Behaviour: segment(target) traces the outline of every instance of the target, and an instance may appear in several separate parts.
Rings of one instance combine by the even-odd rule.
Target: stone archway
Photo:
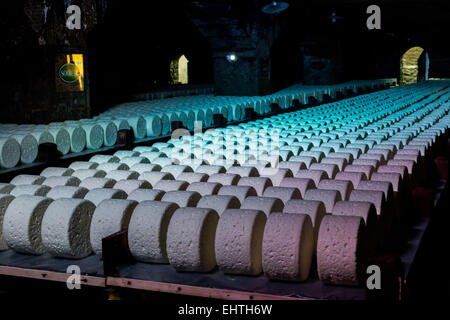
[[[400,84],[405,84],[416,83],[417,81],[428,80],[428,70],[429,62],[428,55],[422,47],[417,46],[409,49],[405,52],[401,58],[400,65]]]
[[[182,55],[177,58],[171,61],[170,65],[170,69],[171,83],[174,84],[188,84],[189,80],[188,79],[188,66],[189,60],[187,59],[185,55]]]

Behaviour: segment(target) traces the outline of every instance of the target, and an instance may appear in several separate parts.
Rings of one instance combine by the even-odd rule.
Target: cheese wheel
[[[195,172],[199,173],[203,173],[208,175],[210,176],[214,174],[222,174],[226,172],[226,171],[225,167],[218,165],[201,165],[196,168]]]
[[[79,161],[77,161],[70,164],[69,169],[77,170],[82,169],[95,169],[97,168],[99,164],[95,162]]]
[[[156,164],[142,163],[136,163],[130,167],[130,170],[138,172],[140,174],[145,173],[143,172],[161,171],[162,167]]]
[[[329,179],[333,179],[335,176],[339,171],[337,165],[333,164],[319,163],[314,163],[316,164],[311,164],[310,169],[311,170],[322,170],[326,172]]]
[[[167,239],[167,230],[173,213],[179,208],[175,203],[154,201],[143,201],[137,205],[131,217],[128,229],[128,243],[130,251],[135,259],[142,262],[157,263],[168,263],[167,251],[166,247]]]
[[[193,171],[191,167],[183,165],[170,165],[162,167],[161,172],[166,172],[172,174],[177,180],[179,175],[185,172],[191,172]]]
[[[130,167],[126,164],[122,163],[118,163],[108,162],[106,163],[102,163],[98,165],[96,169],[98,170],[102,170],[108,173],[114,170],[130,170]]]
[[[72,174],[75,170],[70,168],[54,167],[47,167],[47,168],[43,170],[40,174],[40,176],[44,177],[63,176],[71,176]]]
[[[286,178],[292,178],[293,176],[292,171],[289,169],[277,168],[264,168],[259,172],[261,177],[266,177],[270,179],[272,183],[273,186],[279,186],[282,180]]]
[[[365,223],[366,228],[367,240],[367,249],[370,253],[375,249],[378,241],[378,237],[377,233],[379,229],[378,228],[377,215],[376,210],[373,204],[369,202],[359,201],[339,201],[334,206],[332,214],[338,216],[338,215],[345,216],[357,216],[363,218]]]
[[[130,126],[127,120],[123,119],[112,119],[114,120],[110,120],[116,125],[118,131],[123,130],[130,130]]]
[[[0,194],[9,194],[15,187],[15,185],[11,184],[4,183],[0,183]]]
[[[200,200],[198,201],[197,206],[199,208],[207,208],[212,209],[220,215],[227,209],[238,209],[241,204],[238,198],[233,196],[225,195],[208,195],[206,196],[202,196]]]
[[[284,178],[280,183],[280,187],[296,188],[300,193],[301,197],[303,198],[307,190],[315,187],[314,181],[312,179],[304,178]]]
[[[391,183],[390,182],[382,181],[361,181],[358,186],[357,190],[366,190],[381,191],[384,193],[385,199],[389,202],[393,200],[393,188]]]
[[[319,278],[321,281],[327,284],[356,286],[360,285],[365,273],[366,259],[366,241],[364,220],[360,217],[350,216],[335,216],[331,215],[323,218],[319,232],[317,248],[317,267]]]
[[[103,178],[106,176],[106,172],[102,170],[90,169],[81,169],[74,171],[71,175],[78,178],[82,181],[85,179],[92,177],[99,178]]]
[[[140,154],[141,157],[145,157],[146,158],[151,162],[155,161],[156,159],[163,158],[167,158],[167,155],[161,152],[144,152]]]
[[[8,249],[7,243],[3,240],[3,221],[5,213],[7,209],[10,204],[15,198],[16,197],[6,194],[0,194],[0,251],[3,251]]]
[[[107,178],[100,178],[90,177],[90,178],[83,179],[79,185],[79,186],[91,190],[98,188],[112,188],[116,185],[116,180]]]
[[[349,200],[352,201],[364,201],[372,203],[375,207],[377,212],[377,215],[381,215],[385,211],[384,210],[386,203],[385,197],[383,191],[361,190],[353,190],[350,196]]]
[[[214,269],[216,265],[215,248],[214,243],[217,225],[219,220],[219,216],[214,210],[202,208],[180,208],[175,211],[170,221],[167,234],[167,253],[170,265],[178,271],[201,272],[208,272]]]
[[[257,196],[256,190],[252,187],[248,186],[240,186],[229,185],[225,186],[222,186],[218,192],[218,195],[224,195],[233,196],[239,199],[240,203],[241,203],[248,197],[253,196]]]
[[[139,180],[145,180],[149,182],[153,187],[155,187],[157,183],[163,180],[173,180],[175,179],[172,174],[168,173],[154,171],[150,172],[146,171],[139,175]]]
[[[151,161],[152,164],[157,164],[163,167],[174,164],[175,163],[174,159],[170,158],[166,157],[167,158],[157,158]],[[170,157],[170,155],[168,156]]]
[[[308,278],[311,267],[314,248],[313,228],[309,215],[297,214],[273,213],[268,217],[264,232],[262,248],[262,266],[265,274],[268,278],[273,280],[294,281],[303,281]]]
[[[142,163],[143,164],[150,164],[150,161],[145,157],[139,156],[135,156],[137,157],[125,157],[121,159],[121,163],[125,164],[130,167],[134,166],[134,165]]]
[[[118,129],[115,123],[111,121],[101,121],[97,122],[97,124],[102,127],[104,135],[104,145],[108,147],[116,144],[118,135]]]
[[[78,178],[70,176],[52,176],[47,178],[46,178],[43,184],[52,188],[58,186],[78,186],[81,182]]]
[[[141,154],[141,153],[146,152],[151,152],[158,151],[158,149],[152,146],[138,146],[134,148],[133,151],[138,152]]]
[[[42,220],[42,225],[41,229],[42,235],[42,243],[48,253],[54,256],[59,257],[73,259],[80,259],[89,255],[92,251],[89,238],[89,230],[92,216],[95,209],[94,204],[88,201],[80,199],[58,199],[52,202],[47,209]]]
[[[169,191],[182,191],[186,190],[189,185],[188,183],[184,181],[174,180],[161,180],[155,184],[153,188],[161,190],[168,192]]]
[[[47,186],[41,185],[16,185],[16,187],[9,193],[12,195],[16,197],[18,197],[22,195],[29,195],[45,197],[50,190],[51,188]]]
[[[160,135],[162,131],[162,124],[161,119],[160,117],[156,115],[151,115],[153,116],[149,116],[145,117],[146,123],[146,133],[147,137],[156,137]]]
[[[164,191],[155,189],[137,189],[128,194],[127,200],[133,200],[138,202],[147,201],[160,201],[164,195],[165,193]]]
[[[15,177],[10,181],[10,184],[15,185],[42,185],[46,178],[45,176],[35,175],[27,175],[23,174]]]
[[[72,153],[76,153],[80,152],[84,150],[86,146],[86,133],[82,127],[78,125],[70,125],[63,127],[66,129],[70,136],[70,150]]]
[[[201,196],[212,195],[216,195],[222,186],[222,185],[218,183],[204,182],[193,182],[195,183],[191,183],[187,189],[187,191],[193,191],[198,192]]]
[[[34,136],[30,134],[13,134],[15,135],[10,136],[17,141],[20,145],[20,161],[25,164],[29,164],[34,162],[36,159],[38,155],[38,142]]]
[[[267,187],[273,186],[272,182],[269,178],[263,177],[243,177],[239,180],[238,185],[241,186],[250,186],[254,188],[257,193],[258,196],[262,196],[264,192]]]
[[[185,181],[189,183],[190,184],[198,182],[207,182],[209,177],[207,174],[191,172],[184,172],[179,175],[178,175],[177,179],[181,181]]]
[[[114,188],[116,189],[125,191],[128,194],[137,189],[151,189],[152,187],[150,183],[144,180],[120,180],[115,183]]]
[[[47,129],[36,129],[29,133],[32,135],[33,135],[38,142],[38,145],[46,143],[55,143],[54,137],[52,135]]]
[[[91,157],[89,161],[92,162],[100,164],[105,163],[111,162],[115,163],[120,162],[120,158],[116,156],[106,155],[96,155],[92,157]],[[88,168],[91,169],[96,169],[94,168]]]
[[[281,200],[285,205],[289,200],[296,199],[301,199],[301,195],[299,190],[297,188],[285,187],[268,187],[264,192],[263,197],[268,197],[277,198]]]
[[[394,192],[398,192],[400,188],[401,179],[401,175],[398,173],[382,173],[376,172],[372,174],[372,176],[371,180],[374,181],[385,181],[391,183]]]
[[[93,203],[97,206],[103,201],[109,199],[127,199],[128,195],[122,190],[107,188],[97,188],[91,190],[85,195],[84,199],[87,200],[91,201]]]
[[[255,167],[249,166],[232,166],[227,170],[227,174],[235,174],[240,176],[241,177],[259,177],[259,173],[257,169]]]
[[[215,241],[215,251],[217,264],[224,273],[251,275],[259,275],[262,271],[262,245],[264,229],[267,217],[263,212],[256,210],[248,210],[230,209],[224,211],[219,220],[217,227]]]
[[[371,176],[374,171],[374,169],[372,166],[368,165],[349,165],[345,167],[344,172],[361,172],[364,174],[363,179],[363,180],[370,179]]]
[[[301,162],[285,161],[283,161],[279,163],[279,168],[281,168],[290,169],[294,176],[299,170],[303,170],[307,168],[306,167],[305,163]]]
[[[323,202],[327,213],[331,213],[336,202],[340,201],[342,200],[339,192],[335,190],[334,190],[309,189],[306,193],[304,199],[307,200],[314,200]]]
[[[113,179],[117,181],[122,180],[135,180],[139,178],[139,173],[134,171],[126,170],[112,170],[106,174],[105,178]]]
[[[353,188],[357,188],[360,182],[360,181],[365,180],[365,174],[362,172],[340,172],[336,174],[335,179],[336,180],[350,181],[352,183],[353,187]]]
[[[353,184],[349,181],[341,180],[337,180],[323,179],[319,184],[317,188],[319,189],[326,190],[335,190],[339,192],[342,200],[348,200],[350,195],[351,191],[353,191]]]
[[[262,197],[257,196],[257,197],[252,196],[246,198],[241,205],[241,209],[250,209],[263,211],[267,216],[274,212],[282,212],[284,207],[283,203],[280,199],[276,198]]]
[[[17,197],[11,202],[6,210],[3,220],[3,239],[9,248],[17,252],[22,253],[37,255],[43,254],[46,250],[42,243],[41,230],[42,219],[47,208],[53,200],[48,198],[37,196],[27,195],[23,195]]]
[[[324,179],[328,179],[327,173],[323,170],[313,170],[310,169],[306,170],[299,170],[296,175],[295,178],[299,178],[310,179],[314,182],[315,186],[315,187],[319,185],[320,181]]]
[[[93,149],[93,150],[101,148],[103,146],[105,138],[104,136],[104,132],[103,128],[99,124],[93,123],[87,123],[82,125],[82,128],[85,130],[86,134],[86,147],[89,149]]]
[[[121,160],[125,158],[132,157],[136,157],[140,156],[140,153],[136,151],[126,150],[119,150],[114,153],[114,156],[119,158]]]
[[[136,139],[140,139],[144,138],[147,134],[147,124],[146,120],[143,117],[139,116],[137,117],[133,117],[127,118],[127,120],[129,124],[133,131],[134,135]]]
[[[89,191],[88,189],[82,187],[72,186],[55,186],[47,193],[46,197],[53,199],[66,198],[74,198],[83,199],[85,196]]]
[[[240,176],[236,174],[226,173],[223,174],[221,173],[217,174],[213,174],[209,176],[208,181],[208,182],[219,183],[225,186],[237,185],[240,179]]]
[[[53,136],[55,144],[57,145],[57,150],[63,154],[64,155],[68,154],[71,148],[70,137],[70,135],[67,130],[62,127],[49,127],[48,132]]]
[[[304,164],[306,168],[309,168],[312,163],[316,163],[317,162],[315,158],[310,156],[295,156],[290,158],[289,162],[299,162]]]
[[[163,196],[161,200],[162,201],[171,202],[175,203],[180,207],[196,207],[198,203],[201,198],[201,196],[198,192],[192,191],[167,191]]]
[[[387,164],[389,166],[403,166],[407,168],[409,174],[413,174],[415,172],[416,168],[416,164],[414,160],[389,160]]]
[[[90,242],[94,253],[101,256],[102,254],[102,239],[127,228],[132,214],[135,208],[138,203],[136,201],[117,199],[107,199],[100,202],[97,206],[92,217],[90,228]],[[124,193],[125,199],[127,195],[122,191],[118,191]],[[102,189],[109,191],[112,189]],[[89,192],[86,198],[89,196]]]
[[[327,158],[322,159],[321,163],[326,164],[333,164],[337,166],[338,167],[338,171],[343,171],[345,167],[348,163],[346,159],[344,158],[339,158],[325,157]]]

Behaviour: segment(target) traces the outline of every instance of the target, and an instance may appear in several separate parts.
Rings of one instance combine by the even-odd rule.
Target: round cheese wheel
[[[333,164],[319,163],[314,163],[316,164],[311,164],[310,169],[313,170],[322,170],[326,172],[329,179],[333,179],[338,172],[338,168],[337,165]]]
[[[225,195],[208,195],[201,197],[197,204],[197,208],[207,208],[212,209],[217,212],[219,216],[227,209],[238,209],[241,204],[237,197]]]
[[[117,181],[122,180],[137,180],[139,177],[139,173],[134,171],[126,170],[112,170],[106,174],[105,178],[113,179]]]
[[[336,174],[335,179],[336,180],[350,181],[355,189],[357,188],[360,182],[360,181],[365,180],[365,174],[362,172],[340,172]]]
[[[64,155],[69,153],[71,148],[70,135],[68,131],[62,127],[49,127],[48,132],[53,136],[55,144],[57,145],[57,150],[63,154]]]
[[[86,133],[82,127],[78,125],[70,125],[63,127],[66,129],[70,136],[70,146],[71,150],[70,151],[74,153],[80,152],[84,150],[86,146]]]
[[[304,196],[307,190],[315,187],[314,181],[312,179],[304,178],[284,178],[280,183],[280,187],[296,188],[300,193],[301,197],[305,197]]]
[[[356,286],[360,285],[365,272],[366,260],[366,240],[364,220],[360,217],[352,216],[336,216],[330,215],[323,218],[319,232],[317,248],[317,267],[319,278],[321,281],[327,284]]]
[[[214,243],[217,225],[219,220],[219,216],[213,209],[197,208],[179,208],[174,213],[169,224],[167,235],[167,253],[170,265],[178,271],[201,272],[208,272],[214,269],[216,265],[215,248]]]
[[[144,262],[155,263],[168,263],[167,251],[166,247],[167,239],[167,234],[169,223],[173,214],[178,207],[175,203],[155,201],[143,201],[137,205],[131,217],[128,229],[128,243],[131,253],[136,260]]]
[[[108,147],[116,144],[118,135],[118,129],[115,123],[111,121],[101,121],[97,122],[97,124],[102,127],[104,135],[104,145]]]
[[[233,166],[229,168],[226,170],[227,174],[233,174],[237,175],[241,177],[259,177],[259,173],[257,169],[255,167],[249,166]]]
[[[10,181],[10,184],[15,185],[42,185],[46,178],[45,176],[35,175],[27,175],[23,174],[15,177]]]
[[[14,138],[20,145],[20,159],[22,163],[27,164],[33,163],[36,159],[38,155],[38,142],[34,136],[30,134],[16,134],[12,135],[13,140]]]
[[[78,186],[81,182],[78,178],[70,176],[52,176],[47,178],[46,178],[43,184],[52,188],[58,186]]]
[[[265,274],[269,279],[289,281],[303,281],[308,278],[311,267],[314,248],[313,228],[310,217],[304,214],[296,214],[274,213],[268,217],[264,232],[262,251],[262,266]]]
[[[139,116],[140,117],[133,117],[127,118],[127,120],[134,133],[134,135],[136,139],[140,139],[144,138],[147,134],[147,123],[145,119],[143,117]]]
[[[37,196],[27,195],[23,195],[17,197],[11,202],[6,210],[3,220],[3,239],[9,248],[17,252],[22,253],[37,255],[43,254],[46,250],[42,243],[41,230],[42,219],[46,210],[53,200],[48,198]]]
[[[337,180],[323,179],[325,180],[321,180],[318,186],[318,189],[327,190],[335,190],[339,192],[342,200],[348,200],[350,195],[351,191],[353,191],[353,185],[350,181],[342,180]]]
[[[162,201],[171,202],[175,203],[180,207],[196,207],[198,203],[201,198],[201,196],[198,192],[190,191],[167,191],[163,196],[161,200]]]
[[[70,186],[55,186],[47,193],[47,197],[52,199],[67,198],[74,198],[83,199],[85,196],[89,191],[88,189],[82,187]]]
[[[150,183],[144,180],[120,180],[115,183],[114,188],[116,189],[125,191],[128,194],[137,189],[151,189],[152,187]]]
[[[47,209],[42,220],[42,225],[41,229],[42,235],[42,243],[48,253],[58,257],[74,259],[80,259],[85,257],[92,253],[89,235],[89,230],[93,213],[95,209],[94,204],[88,201],[80,199],[71,199],[65,198],[63,199],[58,199],[52,202]]]
[[[97,206],[103,201],[109,199],[127,199],[127,195],[128,196],[125,192],[121,190],[113,189],[107,188],[109,189],[101,188],[91,189],[85,196],[84,199],[89,201],[93,203]]]
[[[154,188],[158,182],[164,180],[175,180],[175,179],[172,174],[168,173],[153,171],[146,171],[139,175],[139,180],[145,180],[149,182]]]
[[[297,178],[310,179],[314,181],[315,187],[319,185],[320,181],[324,179],[328,179],[328,177],[327,173],[323,170],[315,170],[310,169],[306,170],[299,170],[296,175],[295,178]]]
[[[15,185],[11,184],[4,183],[0,183],[0,194],[9,194],[15,187]]]
[[[114,170],[130,170],[130,167],[126,164],[122,163],[118,163],[108,162],[106,163],[102,163],[98,165],[96,169],[105,171],[107,173]]]
[[[338,167],[338,171],[343,171],[345,167],[348,163],[346,159],[344,158],[339,158],[325,157],[327,158],[322,159],[321,163],[326,164],[333,164],[337,166]]]
[[[92,177],[84,179],[80,182],[79,186],[85,188],[89,190],[91,190],[99,188],[112,188],[116,185],[116,180],[107,178],[99,178]]]
[[[174,180],[161,180],[155,184],[153,188],[161,190],[168,192],[169,191],[185,191],[189,185],[188,183],[184,181]]]
[[[103,178],[106,176],[106,172],[102,170],[90,169],[81,169],[74,171],[71,175],[78,178],[82,181],[87,178],[93,177],[98,178]]]
[[[218,192],[218,195],[224,195],[233,196],[239,199],[240,203],[241,203],[248,197],[253,196],[257,196],[256,190],[252,187],[248,186],[246,186],[224,185],[226,186],[222,186]]]
[[[7,243],[3,240],[3,221],[5,213],[9,205],[15,198],[15,197],[8,194],[0,194],[0,251],[3,251],[8,249]]]
[[[47,168],[43,170],[40,174],[40,176],[44,177],[63,176],[71,176],[72,174],[75,170],[70,168],[54,167],[47,167]]]
[[[272,182],[269,178],[265,177],[243,177],[239,180],[238,185],[241,186],[250,186],[254,188],[257,193],[258,196],[262,196],[264,192],[267,187],[273,186]]]
[[[241,205],[241,209],[248,209],[259,210],[263,212],[268,216],[274,212],[282,212],[284,207],[283,203],[280,199],[276,198],[262,197],[257,196],[257,197],[252,196],[246,198]]]
[[[12,195],[16,197],[18,197],[22,195],[29,195],[45,197],[50,190],[51,188],[47,186],[41,185],[16,185],[16,187],[9,193]]]
[[[225,186],[237,185],[240,179],[240,176],[236,174],[226,173],[221,173],[217,174],[213,174],[209,176],[208,181],[208,182],[219,183]]]
[[[49,143],[55,143],[54,137],[52,135],[47,129],[36,129],[29,133],[32,135],[33,135],[38,142],[38,144]]]
[[[69,168],[74,170],[85,169],[95,169],[97,168],[99,164],[95,162],[79,161],[77,161],[70,164]]]
[[[138,202],[149,201],[160,201],[164,195],[165,193],[164,191],[155,189],[137,189],[128,194],[127,200],[133,200]]]
[[[335,190],[310,189],[306,193],[304,199],[307,200],[314,200],[323,202],[327,213],[331,213],[336,202],[342,200],[339,192]]]
[[[91,157],[89,161],[92,162],[99,164],[111,162],[115,163],[120,162],[120,158],[116,156],[106,155],[96,155],[92,157]],[[94,168],[88,168],[91,169],[96,169]]]
[[[88,124],[83,124],[82,127],[84,129],[86,133],[86,147],[89,149],[94,149],[92,150],[98,149],[102,147],[104,143],[104,131],[102,127],[98,124],[94,123],[86,123]]]
[[[209,177],[207,174],[191,172],[184,172],[179,175],[178,175],[177,179],[181,181],[185,181],[191,184],[198,182],[207,182]]]
[[[281,200],[284,204],[290,200],[295,199],[301,199],[301,195],[298,189],[297,188],[285,187],[268,187],[264,192],[263,197],[268,197],[277,198]]]
[[[138,203],[136,201],[117,199],[107,199],[100,202],[95,210],[91,221],[90,230],[90,243],[95,254],[102,255],[102,239],[127,228],[132,214],[135,208]],[[105,189],[109,191],[112,189]],[[85,197],[87,198],[89,194]]]
[[[299,170],[302,170],[307,169],[305,163],[301,162],[287,161],[283,161],[279,163],[279,168],[281,168],[290,169],[294,176]]]
[[[164,172],[172,174],[176,179],[180,180],[182,179],[178,179],[178,176],[183,173],[186,172],[193,172],[192,168],[188,166],[184,165],[170,165],[162,167],[161,172]]]
[[[262,271],[262,245],[264,229],[267,217],[263,212],[256,210],[248,210],[230,209],[224,211],[219,220],[217,227],[215,241],[215,251],[217,264],[224,273],[251,275],[259,275]]]
[[[162,131],[162,124],[161,119],[160,117],[156,115],[151,115],[153,116],[148,116],[145,118],[146,122],[146,135],[149,137],[156,137],[160,135]]]
[[[364,174],[363,179],[363,180],[370,179],[371,176],[374,170],[374,169],[372,166],[368,165],[349,165],[345,167],[344,172],[360,172]]]
[[[145,173],[143,172],[161,171],[162,167],[156,164],[142,163],[136,163],[130,167],[130,170],[138,172],[140,174]]]

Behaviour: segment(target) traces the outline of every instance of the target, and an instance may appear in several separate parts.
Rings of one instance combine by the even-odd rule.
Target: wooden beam
[[[303,298],[267,294],[261,293],[232,290],[193,286],[151,281],[133,279],[125,278],[107,277],[106,282],[106,286],[112,286],[142,290],[160,292],[209,298],[227,300],[313,300],[315,299],[302,297]]]
[[[0,266],[0,275],[19,277],[34,279],[46,280],[60,282],[66,282],[68,278],[72,274],[42,270],[21,268],[6,266]],[[106,283],[105,278],[89,276],[80,275],[81,286],[86,285],[100,287],[105,287]]]

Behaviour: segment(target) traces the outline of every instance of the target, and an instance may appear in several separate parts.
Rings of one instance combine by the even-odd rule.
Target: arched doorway
[[[416,46],[411,48],[404,53],[401,59],[400,66],[400,84],[406,84],[415,83],[419,81],[427,80],[428,78],[429,60],[428,53],[421,47]]]
[[[171,61],[170,67],[171,83],[174,84],[188,84],[188,65],[189,61],[184,54],[178,57],[178,58]]]

